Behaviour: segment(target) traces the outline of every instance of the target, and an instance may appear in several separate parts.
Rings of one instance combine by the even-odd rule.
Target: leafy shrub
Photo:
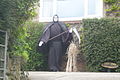
[[[82,40],[81,46],[82,50],[81,51],[85,54],[87,65],[88,72],[89,71],[96,71],[94,72],[102,71],[104,68],[101,67],[101,64],[106,61],[114,62],[120,66],[120,19],[116,18],[103,18],[101,19],[87,19],[83,20],[83,24],[82,35],[81,34]],[[119,72],[120,72],[120,67],[119,67],[114,71]]]
[[[13,55],[20,56],[24,59],[27,60],[29,59],[29,55],[28,51],[31,49],[28,43],[27,38],[28,37],[30,36],[27,34],[27,27],[23,26],[19,27],[18,26],[17,33],[15,34],[16,36],[16,38],[14,44],[12,48],[12,52],[11,50],[12,54],[12,55],[9,56],[15,56]]]
[[[47,61],[46,63],[47,59],[46,61],[46,55],[45,55],[41,53],[36,52],[36,47],[41,34],[43,30],[44,24],[38,22],[34,22],[28,21],[30,22],[26,22],[25,26],[27,27],[27,32],[29,36],[27,38],[27,42],[29,45],[31,49],[29,50],[28,51],[29,55],[29,59],[27,65],[27,69],[30,70],[47,70]]]
[[[38,4],[39,0],[1,0],[0,3],[0,29],[8,31],[9,35],[9,44],[8,51],[10,54],[10,56],[16,55],[19,56],[17,55],[24,57],[26,59],[28,59],[28,54],[27,50],[29,49],[29,45],[27,44],[26,40],[25,40],[28,35],[27,35],[25,27],[23,25],[27,20],[33,18],[33,16],[37,15],[35,13],[35,8],[37,7],[34,7]]]

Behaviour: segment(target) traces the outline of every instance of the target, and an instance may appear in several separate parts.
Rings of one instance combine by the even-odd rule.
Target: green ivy
[[[110,7],[107,9],[106,10],[107,13],[106,14],[107,16],[111,16],[109,15],[113,14],[111,15],[116,17],[120,16],[120,1],[118,0],[104,0],[105,4]]]
[[[119,0],[104,0],[104,2],[108,4],[112,4],[118,1]]]
[[[96,71],[94,72],[102,71],[105,69],[102,67],[101,66],[102,63],[107,61],[114,62],[119,66],[115,71],[116,72],[120,72],[120,23],[120,19],[116,18],[103,18],[101,19],[87,19],[83,20],[83,26],[81,38],[82,38],[81,48],[82,52],[83,53],[85,54],[87,65],[88,71]]]

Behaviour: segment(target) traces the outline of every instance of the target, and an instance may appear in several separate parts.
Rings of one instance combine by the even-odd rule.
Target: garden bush
[[[21,56],[25,59],[27,60],[28,58],[28,52],[27,52],[29,48],[29,46],[26,41],[26,37],[28,36],[26,32],[26,28],[23,26],[26,21],[33,18],[35,15],[36,17],[36,13],[35,11],[36,7],[39,3],[38,4],[39,0],[1,0],[0,3],[0,29],[3,30],[8,31],[9,40],[8,41],[8,52],[10,56],[10,57],[15,55],[20,56]],[[3,43],[2,40],[1,42]]]
[[[29,21],[25,23],[27,24],[24,25],[24,27],[27,27],[27,32],[28,36],[26,40],[30,48],[30,50],[28,50],[29,56],[29,60],[28,58],[26,69],[29,70],[47,70],[47,58],[45,54],[39,53],[36,51],[36,47],[38,44],[39,39],[41,34],[43,31],[44,24],[42,23]]]
[[[8,31],[9,40],[8,41],[8,49],[9,57],[11,58],[15,56],[20,56],[28,62],[27,67],[25,63],[25,65],[27,70],[42,70],[46,69],[45,56],[44,54],[38,53],[36,51],[36,43],[37,43],[41,33],[42,32],[43,24],[36,22],[27,21],[32,19],[37,15],[36,11],[36,7],[37,8],[39,4],[39,0],[1,0],[0,3],[0,29],[3,30]],[[0,43],[2,43],[4,42],[3,37],[0,36],[1,37],[0,40],[1,40]]]
[[[82,54],[83,52],[86,58],[86,60],[87,70],[90,71],[98,72],[99,71],[104,71],[104,69],[101,65],[102,63],[107,61],[109,62],[113,62],[117,64],[119,66],[120,66],[120,19],[118,18],[104,18],[100,19],[87,19],[83,20],[82,24],[83,26],[81,37],[82,40],[81,44],[81,48]],[[116,72],[120,72],[120,67],[118,67],[115,71]]]

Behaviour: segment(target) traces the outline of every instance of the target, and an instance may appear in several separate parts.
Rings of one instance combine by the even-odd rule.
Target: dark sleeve
[[[59,22],[60,27],[61,25],[62,31],[64,31],[68,30],[67,25],[66,27],[65,23],[61,22]]]
[[[47,29],[43,34],[40,41],[44,41],[42,42],[47,43],[50,37],[50,29]]]

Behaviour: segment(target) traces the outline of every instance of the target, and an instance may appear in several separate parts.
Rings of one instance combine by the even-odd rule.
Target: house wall
[[[36,12],[37,13],[36,17],[34,17],[33,21],[35,21],[39,22],[40,14],[40,7],[41,6],[37,7]],[[104,10],[108,8],[104,3],[103,9],[104,7],[103,12],[103,17],[106,16],[106,11]],[[79,21],[63,21],[66,23],[79,23],[80,19]]]

